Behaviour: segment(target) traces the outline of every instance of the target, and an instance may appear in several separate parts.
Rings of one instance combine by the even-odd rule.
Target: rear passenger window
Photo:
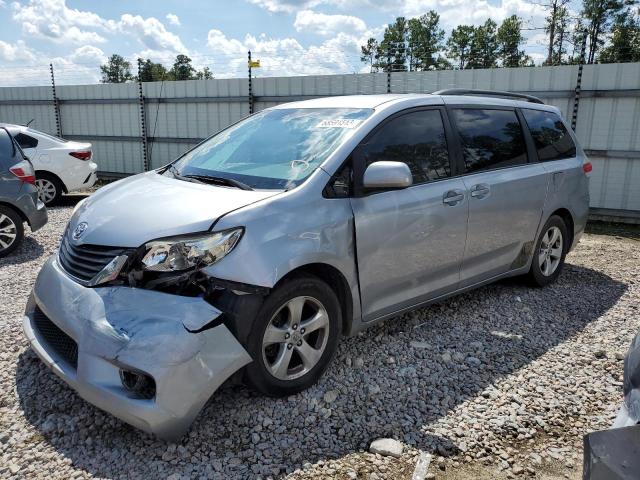
[[[527,109],[523,109],[522,111],[534,141],[538,156],[539,161],[550,161],[576,157],[576,147],[570,135],[562,121],[556,113]]]
[[[455,109],[453,112],[455,121],[462,143],[465,169],[467,173],[527,164],[526,148],[522,130],[515,111],[509,110],[474,109]]]
[[[375,161],[395,161],[407,163],[412,173],[414,184],[424,183],[450,176],[450,165],[444,127],[440,110],[424,110],[404,114],[389,121],[362,147],[367,166]]]
[[[27,135],[23,133],[17,133],[14,137],[17,142],[21,148],[25,149],[30,148],[36,148],[38,144],[38,140],[35,138]]]

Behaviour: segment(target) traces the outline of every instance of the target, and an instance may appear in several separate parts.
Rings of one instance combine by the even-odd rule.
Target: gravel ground
[[[242,387],[226,387],[216,393],[181,444],[167,444],[142,433],[86,403],[44,367],[27,345],[21,330],[21,316],[29,290],[42,263],[55,248],[76,197],[68,197],[66,206],[50,209],[50,224],[27,239],[16,255],[0,261],[0,323],[3,328],[0,352],[0,478],[150,478],[265,478],[410,479],[420,451],[433,454],[428,478],[580,478],[582,434],[611,425],[621,397],[622,357],[640,325],[640,245],[638,231],[622,229],[612,236],[604,229],[584,237],[555,286],[533,290],[515,281],[502,282],[393,319],[352,338],[343,340],[332,365],[319,384],[298,395],[283,399],[264,398]],[[386,436],[403,443],[405,452],[398,458],[368,453],[370,442]]]

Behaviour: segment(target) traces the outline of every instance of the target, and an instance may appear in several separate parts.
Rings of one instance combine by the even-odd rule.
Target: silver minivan
[[[566,253],[578,242],[586,223],[589,203],[588,176],[591,166],[557,109],[532,97],[501,92],[444,91],[433,94],[377,95],[322,98],[276,106],[252,115],[212,136],[169,165],[105,186],[75,208],[57,252],[43,265],[27,305],[23,328],[34,350],[49,367],[90,402],[137,427],[171,440],[182,436],[217,388],[232,375],[267,395],[289,395],[313,385],[327,368],[342,335],[352,335],[385,318],[509,276],[524,275],[537,287],[552,283],[560,275]]]

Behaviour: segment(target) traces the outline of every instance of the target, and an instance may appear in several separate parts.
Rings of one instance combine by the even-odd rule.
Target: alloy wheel
[[[40,199],[43,203],[47,204],[53,200],[56,196],[57,192],[55,184],[49,180],[45,178],[37,178],[35,184],[38,191],[38,195]]]
[[[329,335],[329,317],[326,309],[319,300],[308,296],[300,296],[291,299],[281,306],[271,319],[263,335],[262,348],[264,364],[271,375],[280,380],[293,380],[306,374],[318,364],[326,348]]]
[[[540,246],[538,257],[540,270],[544,276],[551,276],[557,269],[561,261],[563,250],[563,239],[562,234],[559,228],[555,226],[551,226],[547,231],[543,237]]]
[[[8,216],[0,213],[0,251],[9,248],[14,242],[16,238],[17,234],[17,227],[12,219]]]

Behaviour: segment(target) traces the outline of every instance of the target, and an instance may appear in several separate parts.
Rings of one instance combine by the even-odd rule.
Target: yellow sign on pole
[[[260,60],[258,59],[259,60],[254,60],[247,62],[249,63],[249,67],[254,68],[259,68],[260,66]]]

